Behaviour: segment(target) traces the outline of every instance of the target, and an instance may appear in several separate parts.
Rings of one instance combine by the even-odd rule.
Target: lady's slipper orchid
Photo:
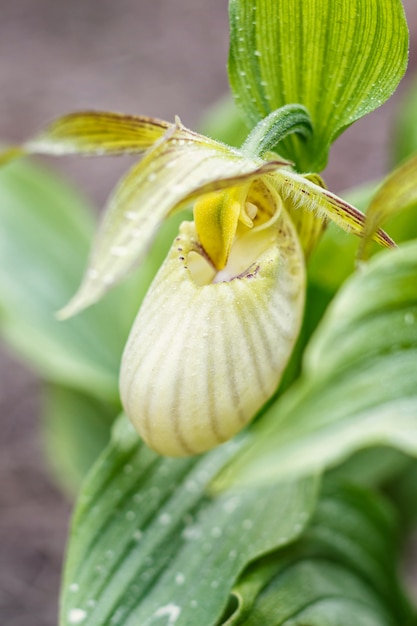
[[[261,127],[257,127],[240,151],[186,129],[178,119],[173,124],[150,118],[88,112],[65,116],[20,148],[12,148],[0,158],[3,162],[24,153],[62,154],[79,153],[89,155],[131,153],[144,153],[143,159],[122,180],[114,194],[97,235],[87,272],[79,291],[61,313],[61,317],[71,316],[99,299],[112,286],[119,282],[145,255],[163,219],[180,208],[194,202],[194,222],[184,222],[139,311],[124,352],[120,378],[121,395],[125,410],[146,442],[159,453],[176,456],[200,453],[230,438],[247,424],[274,392],[295,344],[302,319],[305,287],[304,254],[317,239],[324,219],[331,219],[348,231],[361,235],[365,218],[360,212],[315,182],[315,177],[296,174],[287,162],[272,152]],[[386,246],[394,245],[387,235],[379,229],[374,239]]]

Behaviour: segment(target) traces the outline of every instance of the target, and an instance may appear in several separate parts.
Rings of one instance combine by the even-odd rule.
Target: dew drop
[[[404,319],[405,323],[408,325],[412,325],[415,321],[415,317],[413,313],[408,312],[408,313],[405,314]]]
[[[123,257],[127,255],[127,248],[126,248],[122,246],[113,246],[110,251],[112,255],[112,256],[119,257]]]
[[[134,211],[127,211],[124,216],[125,218],[126,219],[132,221],[136,219],[137,215],[138,214]]]
[[[196,608],[198,606],[198,602],[195,600],[191,600],[190,605],[192,608]]]
[[[231,560],[236,558],[237,554],[237,551],[235,550],[231,550],[229,553],[229,557]]]
[[[133,539],[136,541],[140,541],[142,538],[143,534],[141,530],[137,529],[133,534]]]
[[[228,513],[233,513],[240,503],[240,498],[236,496],[226,500],[223,506],[224,511]]]
[[[98,275],[98,271],[95,269],[94,268],[90,268],[87,272],[87,275],[89,279],[93,280],[97,279]]]
[[[153,173],[150,173],[148,177],[148,181],[151,182],[155,180],[156,178],[156,173],[152,172]]]
[[[180,615],[181,609],[180,607],[172,603],[171,603],[159,608],[152,616],[157,617],[168,616],[168,621],[167,626],[174,626],[175,623]]]
[[[185,578],[184,574],[180,573],[178,573],[175,578],[175,581],[177,585],[181,585],[184,584],[185,580]]]
[[[68,620],[70,624],[81,624],[85,619],[88,613],[84,610],[79,608],[74,608],[69,611],[68,616]]]
[[[103,281],[102,281],[104,285],[109,286],[110,286],[114,283],[114,279],[113,275],[106,275],[105,277],[104,275]]]
[[[125,516],[128,522],[129,521],[133,521],[135,519],[136,515],[134,512],[135,511],[128,511]]]
[[[162,513],[159,517],[159,522],[163,525],[168,525],[171,521],[171,516],[167,513]]]
[[[211,585],[211,588],[215,589],[219,587],[219,582],[217,580],[213,580],[215,581],[212,581],[210,587]]]
[[[247,530],[250,530],[253,526],[253,521],[249,519],[244,519],[242,523],[242,527]]]
[[[222,534],[222,529],[219,527],[213,527],[211,531],[211,536],[215,538],[219,538]]]
[[[201,536],[201,530],[196,526],[188,526],[183,530],[182,535],[184,539],[188,540],[192,540],[199,539]]]
[[[129,474],[131,473],[133,469],[132,465],[128,464],[126,464],[123,469],[123,470],[125,474]]]
[[[78,592],[79,588],[79,585],[76,583],[72,583],[69,587],[70,592],[74,593]]]

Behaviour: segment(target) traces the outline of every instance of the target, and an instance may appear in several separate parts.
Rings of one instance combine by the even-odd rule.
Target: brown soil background
[[[195,128],[204,110],[228,89],[226,70],[228,42],[227,0],[70,0],[1,0],[0,43],[0,138],[11,141],[24,140],[51,118],[71,110],[94,108],[152,115],[171,120],[177,113],[186,125]],[[0,351],[0,624],[7,626],[55,626],[60,572],[71,505],[55,487],[44,466],[37,422],[39,386],[35,376],[25,368],[3,347]],[[404,0],[412,37],[409,74],[396,94],[386,105],[351,128],[334,146],[325,180],[333,190],[338,190],[382,175],[389,168],[388,149],[396,108],[417,65],[417,6],[415,0]],[[124,166],[114,159],[84,162],[68,159],[52,165],[78,183],[100,207]]]

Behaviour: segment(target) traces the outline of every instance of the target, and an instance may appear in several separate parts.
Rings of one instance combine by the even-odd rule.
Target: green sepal
[[[268,115],[265,119],[261,120],[251,132],[242,146],[242,152],[246,153],[251,156],[257,156],[262,157],[268,152],[274,150],[279,143],[289,135],[293,133],[297,133],[307,138],[311,136],[313,130],[310,116],[306,108],[301,105],[294,104],[284,106]]]

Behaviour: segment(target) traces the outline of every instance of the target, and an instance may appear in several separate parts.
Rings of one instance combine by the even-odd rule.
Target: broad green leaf
[[[45,453],[49,464],[57,481],[70,496],[76,494],[85,476],[102,451],[109,444],[111,427],[117,413],[110,406],[91,396],[68,388],[52,385],[48,385],[44,391],[42,419],[41,426]]]
[[[230,17],[230,40],[229,77],[234,96],[248,123],[252,127],[273,111],[285,105],[298,103],[305,106],[311,115],[314,131],[311,140],[305,142],[293,135],[280,145],[280,153],[297,163],[299,171],[319,171],[325,167],[330,144],[352,123],[379,106],[392,95],[405,71],[407,61],[408,31],[402,3],[398,0],[352,0],[348,2],[336,2],[328,0],[232,0],[229,5]]]
[[[349,626],[355,624],[381,626],[399,624],[410,624],[411,610],[397,581],[396,564],[398,556],[398,529],[395,517],[388,503],[369,491],[338,484],[331,489],[327,489],[319,501],[317,510],[309,527],[299,542],[287,550],[255,563],[240,579],[234,590],[239,605],[226,624],[228,626],[280,626],[284,624],[294,626]]]
[[[0,171],[0,324],[2,336],[47,380],[86,391],[90,394],[118,402],[117,378],[121,354],[132,322],[140,302],[176,232],[177,224],[167,224],[149,258],[129,284],[121,288],[103,303],[75,319],[65,322],[56,321],[55,314],[75,290],[84,268],[94,228],[92,212],[83,200],[70,187],[42,169],[26,163],[14,163]]]
[[[249,442],[218,481],[217,486],[232,483],[259,483],[336,464],[354,451],[372,445],[390,445],[413,455],[417,453],[417,243],[412,241],[399,249],[376,256],[363,271],[348,281],[331,304],[306,350],[302,379],[271,407],[255,429]]]
[[[367,216],[364,233],[359,252],[359,258],[366,258],[373,235],[376,230],[390,218],[394,217],[404,211],[411,208],[417,209],[417,155],[414,155],[392,172],[385,181],[372,200],[367,212]]]
[[[185,459],[171,459],[158,456],[140,442],[132,427],[123,419],[116,425],[113,443],[97,463],[83,487],[73,521],[62,593],[61,626],[76,624],[130,626],[153,624],[182,626],[215,625],[226,607],[231,589],[239,574],[251,560],[297,539],[307,523],[316,500],[316,481],[310,478],[260,489],[229,491],[217,497],[208,497],[206,489],[211,479],[236,450],[237,442],[223,445],[207,455]]]

